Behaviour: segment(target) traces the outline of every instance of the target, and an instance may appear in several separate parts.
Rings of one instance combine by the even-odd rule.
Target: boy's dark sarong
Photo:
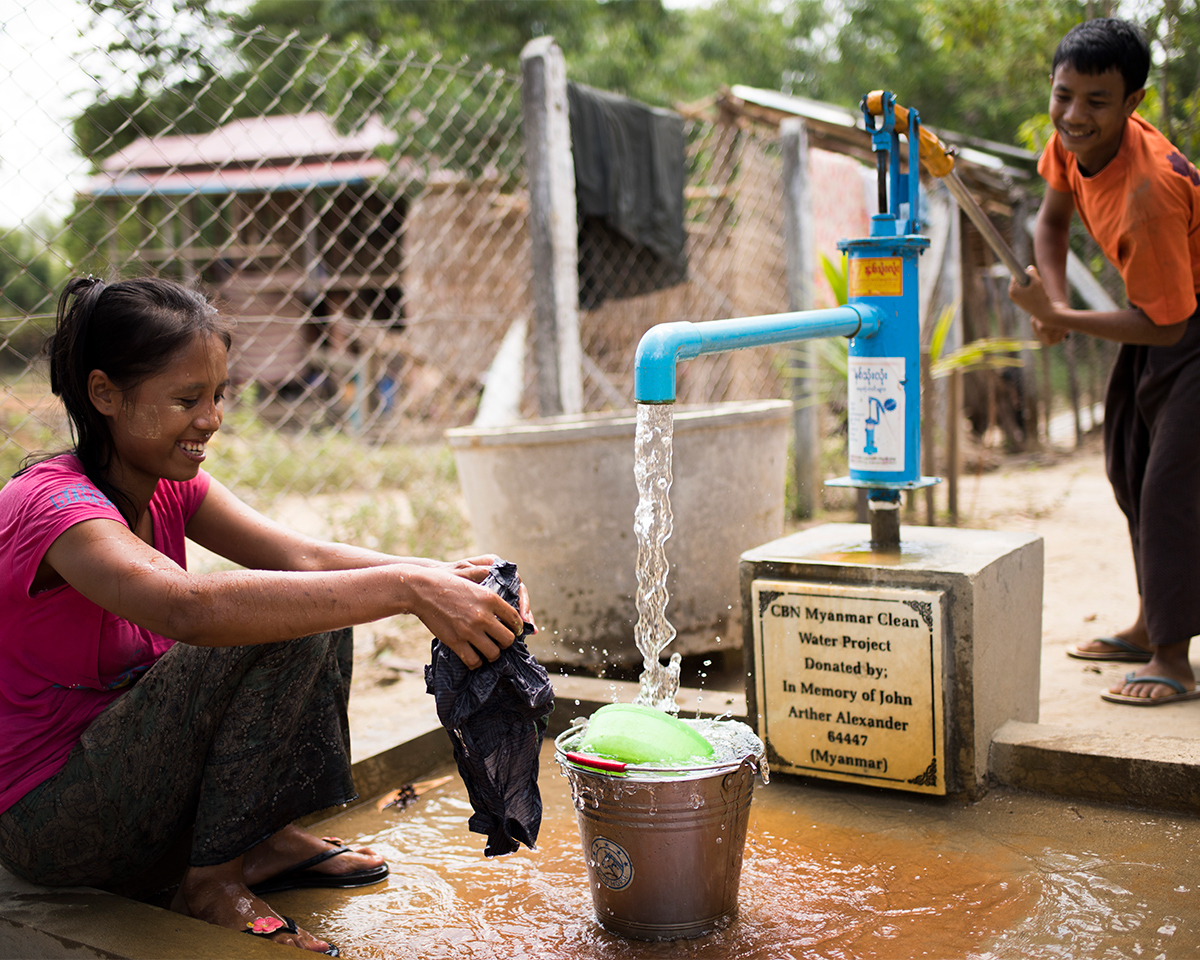
[[[1136,569],[1150,640],[1155,644],[1180,642],[1200,633],[1200,371],[1200,311],[1189,320],[1182,341],[1170,347],[1122,344],[1110,378],[1106,399],[1104,431],[1107,472],[1117,500],[1128,521]]]
[[[346,629],[280,643],[216,648],[176,644],[122,696],[109,705],[86,730],[61,770],[0,815],[0,862],[32,883],[117,887],[149,870],[191,829],[190,865],[211,866],[237,857],[299,817],[354,799],[347,708],[353,653],[352,631]]]

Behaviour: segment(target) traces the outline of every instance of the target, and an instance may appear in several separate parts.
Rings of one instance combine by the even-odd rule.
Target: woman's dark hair
[[[1137,26],[1127,21],[1113,18],[1096,18],[1076,25],[1061,40],[1054,55],[1052,73],[1064,62],[1080,73],[1091,75],[1100,74],[1116,68],[1123,76],[1126,97],[1145,86],[1151,60],[1150,50],[1146,40]]]
[[[202,294],[161,278],[133,278],[111,283],[90,277],[70,279],[59,298],[55,331],[48,339],[44,349],[49,358],[51,391],[62,400],[69,420],[76,453],[89,479],[115,504],[132,527],[136,519],[130,498],[107,481],[106,474],[112,458],[112,440],[108,422],[88,398],[88,382],[91,371],[100,369],[120,390],[128,391],[163,370],[176,354],[187,347],[197,335],[217,335],[228,349],[231,344],[231,325]]]

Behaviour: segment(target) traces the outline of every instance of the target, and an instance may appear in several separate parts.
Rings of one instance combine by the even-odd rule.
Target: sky
[[[69,121],[94,95],[95,86],[86,72],[87,60],[80,32],[89,15],[81,0],[0,0],[0,228],[27,224],[43,213],[59,220],[70,208],[73,193],[86,180],[87,166],[72,150]]]

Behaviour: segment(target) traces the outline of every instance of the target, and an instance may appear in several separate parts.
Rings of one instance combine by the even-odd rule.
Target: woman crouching
[[[70,280],[60,299],[55,332],[49,342],[51,388],[67,408],[75,449],[28,465],[0,490],[0,862],[34,883],[118,888],[150,869],[190,830],[190,858],[172,907],[208,922],[319,952],[337,950],[273,911],[262,895],[296,886],[356,886],[382,881],[389,870],[379,854],[318,839],[292,824],[297,818],[353,799],[347,706],[352,659],[351,625],[399,614],[414,614],[470,667],[498,657],[531,618],[525,594],[520,613],[481,585],[494,558],[487,555],[451,563],[389,555],[300,535],[258,514],[202,469],[208,443],[221,425],[231,327],[202,296],[164,279],[133,279],[109,284],[91,278]],[[186,570],[185,538],[244,568],[198,576]]]

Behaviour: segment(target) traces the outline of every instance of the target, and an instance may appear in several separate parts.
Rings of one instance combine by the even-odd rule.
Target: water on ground
[[[754,792],[737,919],[726,929],[697,940],[658,944],[625,940],[605,932],[594,919],[575,813],[548,741],[543,750],[541,783],[545,812],[537,849],[490,860],[483,856],[484,839],[465,827],[472,809],[458,777],[402,811],[365,804],[316,828],[383,851],[393,868],[387,882],[357,891],[290,891],[270,898],[276,908],[339,945],[345,958],[528,958],[532,960],[705,960],[783,960],[803,958],[1187,958],[1200,956],[1197,865],[1200,824],[1195,820],[996,791],[973,805],[780,778]]]

